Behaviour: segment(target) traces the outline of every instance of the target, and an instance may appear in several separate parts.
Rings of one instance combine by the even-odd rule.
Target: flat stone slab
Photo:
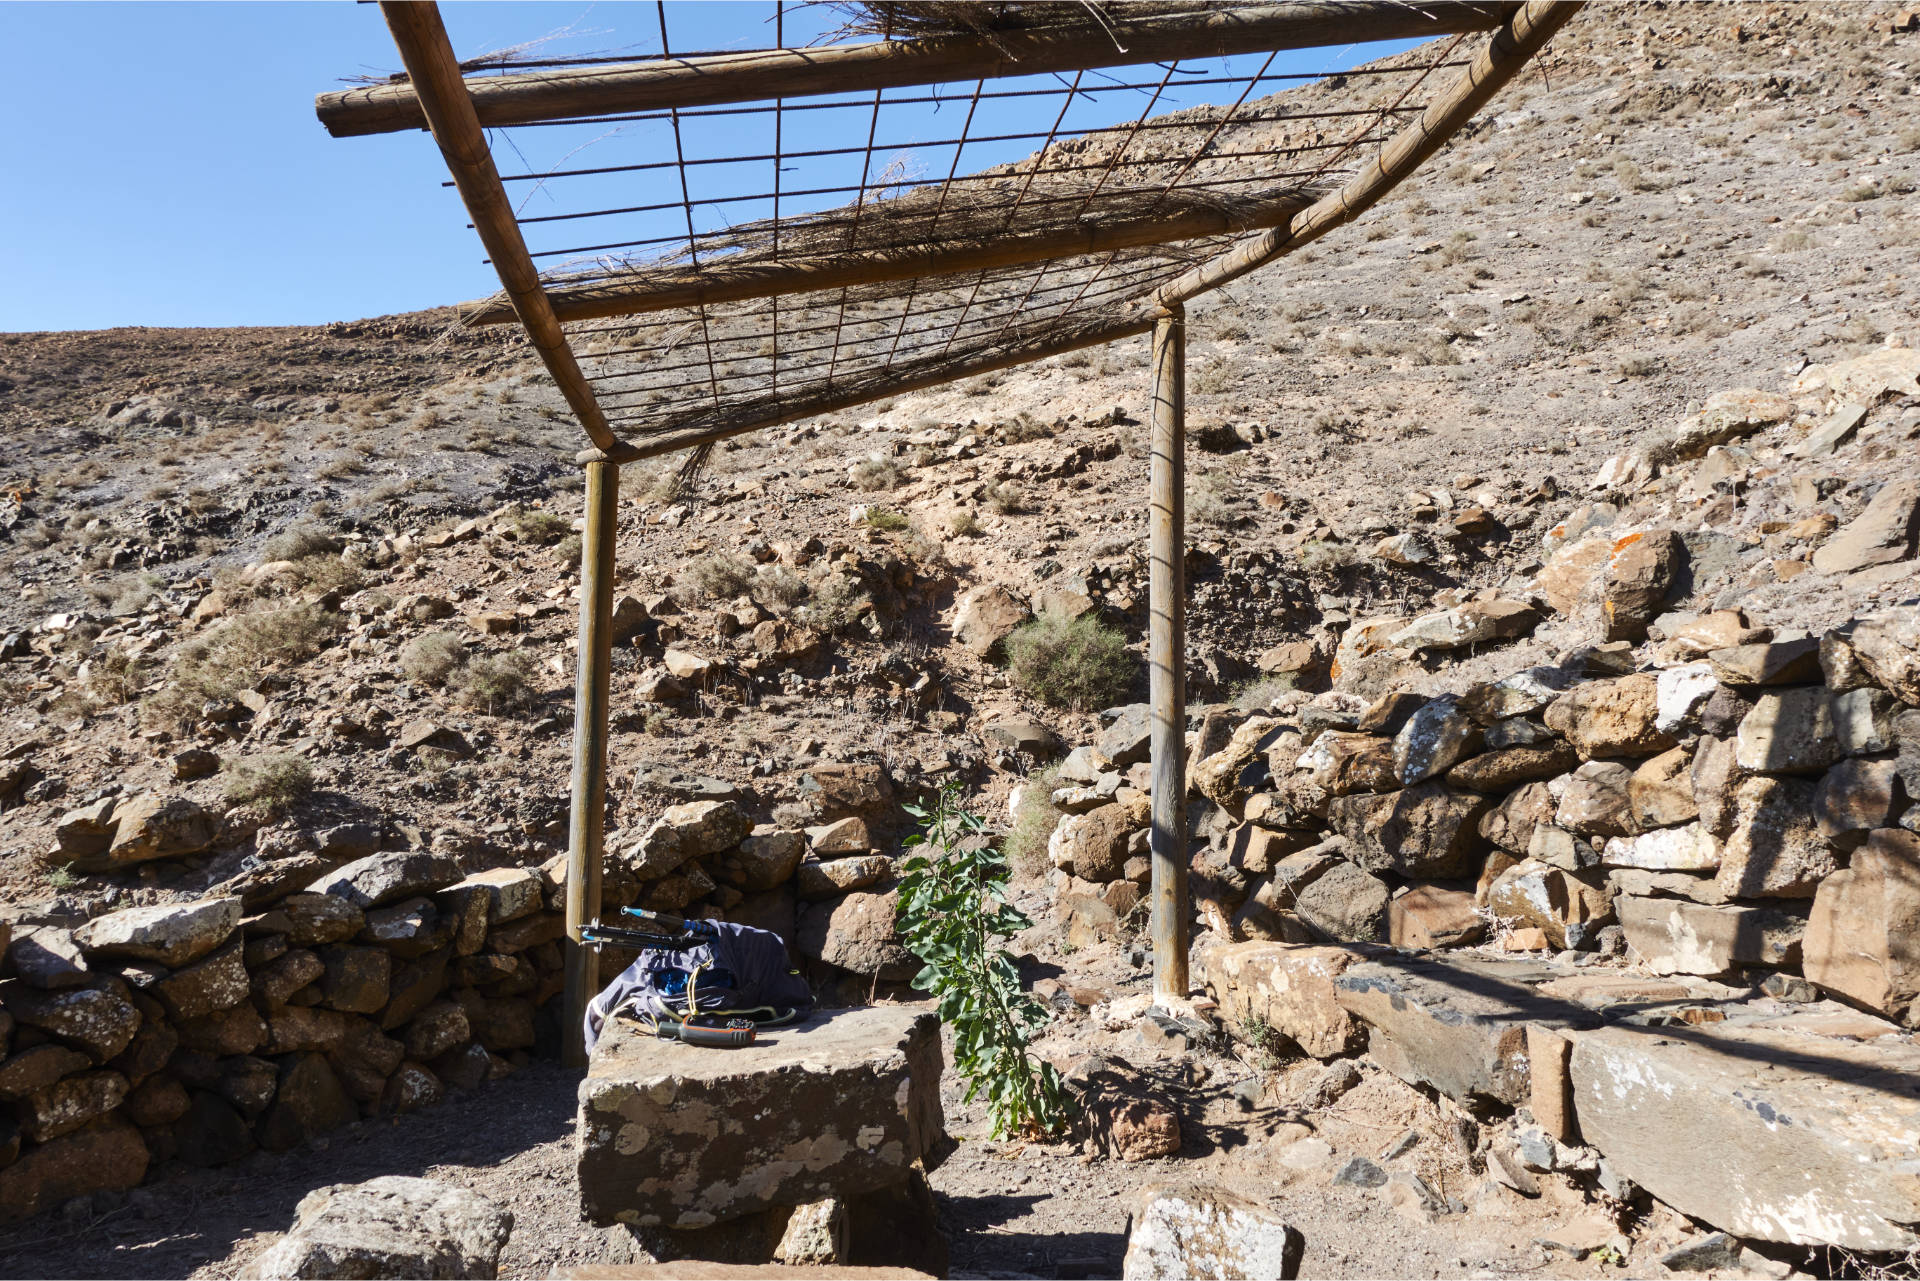
[[[1335,982],[1341,1006],[1370,1025],[1369,1053],[1378,1063],[1411,1084],[1430,1086],[1463,1104],[1487,1098],[1515,1107],[1531,1101],[1531,1076],[1526,1029],[1529,1024],[1559,1030],[1599,1026],[1601,1017],[1582,1006],[1538,994],[1531,985],[1554,978],[1559,972],[1538,962],[1402,956],[1350,966]]]
[[[943,1065],[938,1019],[929,1011],[897,1006],[820,1012],[794,1027],[763,1031],[755,1045],[736,1050],[697,1047],[650,1037],[626,1019],[614,1019],[596,1046],[579,1090],[578,1173],[584,1214],[594,1222],[697,1229],[774,1207],[856,1195],[904,1181],[945,1135],[939,1088]]]
[[[1894,1031],[1867,1039],[1823,1034],[1843,1025],[1819,1012],[1751,1022],[1739,1019],[1693,1027],[1612,1026],[1575,1034],[1570,1068],[1580,1132],[1625,1176],[1673,1207],[1740,1238],[1871,1251],[1908,1250],[1920,1242],[1911,1227],[1920,1221],[1920,1042]]]

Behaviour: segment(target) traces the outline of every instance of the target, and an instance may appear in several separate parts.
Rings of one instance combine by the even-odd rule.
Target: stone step
[[[1819,1010],[1769,1019],[1730,1019],[1694,1027],[1611,1026],[1576,1032],[1570,1068],[1580,1131],[1624,1175],[1667,1204],[1738,1237],[1784,1243],[1833,1245],[1860,1251],[1908,1250],[1920,1243],[1911,1226],[1920,1222],[1920,1046],[1893,1026],[1857,1013],[1843,1019]],[[1885,1033],[1864,1038],[1878,1024]]]
[[[1583,1005],[1539,994],[1533,985],[1558,977],[1563,972],[1539,962],[1482,958],[1399,955],[1349,966],[1335,982],[1340,1005],[1370,1026],[1369,1054],[1385,1068],[1412,1084],[1430,1086],[1465,1106],[1477,1106],[1488,1100],[1514,1107],[1530,1101],[1532,1087],[1526,1034],[1529,1025],[1560,1031],[1598,1027],[1603,1019]]]
[[[820,1012],[793,1027],[765,1030],[751,1047],[727,1051],[656,1039],[625,1019],[612,1020],[595,1048],[579,1091],[578,1174],[584,1214],[594,1222],[693,1229],[707,1227],[773,1208],[861,1194],[904,1182],[931,1163],[946,1141],[939,1087],[943,1064],[937,1017],[913,1007],[884,1006]]]

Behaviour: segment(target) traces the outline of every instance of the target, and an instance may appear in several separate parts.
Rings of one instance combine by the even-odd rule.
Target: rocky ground
[[[1675,662],[1678,631],[1716,613],[1735,641],[1786,644],[1920,597],[1912,539],[1916,493],[1899,468],[1920,437],[1914,341],[1920,34],[1891,34],[1885,7],[1756,5],[1590,8],[1497,110],[1364,223],[1192,310],[1191,673],[1197,733],[1218,736],[1295,688],[1346,718],[1394,693],[1431,698],[1545,664],[1602,676]],[[114,910],[191,901],[286,857],[428,849],[471,871],[545,865],[564,845],[579,480],[564,410],[511,336],[461,333],[431,314],[295,329],[0,336],[0,562],[20,589],[0,604],[0,894],[17,929],[67,930]],[[666,806],[724,796],[755,822],[810,824],[810,777],[823,766],[878,767],[903,799],[957,780],[990,816],[1059,748],[1101,740],[1096,706],[1052,707],[1008,677],[998,645],[1029,612],[1094,613],[1144,649],[1144,341],[923,394],[723,447],[690,498],[639,466],[624,474],[609,847],[633,864]],[[1598,1229],[1583,1198],[1546,1208],[1449,1162],[1446,1108],[1373,1068],[1337,1108],[1295,1107],[1322,1067],[1184,1054],[1075,1013],[1061,1018],[1055,1058],[1115,1052],[1149,1073],[1180,1073],[1182,1155],[1129,1162],[969,1143],[934,1177],[963,1271],[1098,1276],[1116,1264],[1129,1187],[1199,1172],[1257,1192],[1302,1227],[1315,1275],[1597,1270],[1605,1233],[1562,1252],[1535,1243]],[[474,1137],[452,1109],[374,1120],[288,1153],[179,1176],[11,1229],[8,1255],[47,1275],[231,1273],[308,1187],[423,1166],[528,1209],[507,1256],[517,1272],[598,1257],[606,1242],[567,1220],[569,1080],[535,1064],[481,1096],[527,1123]],[[1130,835],[1121,830],[1114,875],[1048,887],[1036,856],[1021,871],[1046,928],[1024,945],[1066,985],[1125,991]],[[1608,615],[1619,539],[1651,531],[1679,541],[1650,640]],[[1409,1128],[1425,1182],[1471,1212],[1429,1215],[1391,1189],[1332,1185],[1350,1155],[1376,1157]],[[172,806],[171,835],[103,860],[79,814]],[[821,895],[862,892],[889,872],[813,841]],[[1608,1222],[1638,1267],[1683,1235],[1655,1203],[1651,1219]],[[657,905],[728,912],[742,891],[718,869]],[[1216,903],[1215,932],[1254,938],[1241,903]],[[887,855],[903,826],[877,815],[870,845]],[[1246,1109],[1233,1087],[1257,1073],[1270,1079]],[[958,1133],[983,1128],[949,1097]]]

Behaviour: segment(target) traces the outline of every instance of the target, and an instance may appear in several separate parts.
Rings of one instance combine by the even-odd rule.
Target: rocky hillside
[[[1916,488],[1899,466],[1920,440],[1920,357],[1905,346],[1920,295],[1908,248],[1920,235],[1920,137],[1912,109],[1920,43],[1875,6],[1595,6],[1574,22],[1535,74],[1368,220],[1192,311],[1191,679],[1198,763],[1242,715],[1286,710],[1293,732],[1374,735],[1325,768],[1379,772],[1400,714],[1534,668],[1658,687],[1669,667],[1749,645],[1794,657],[1793,675],[1708,673],[1735,691],[1820,680],[1804,666],[1822,634],[1918,597]],[[298,330],[117,331],[0,336],[0,555],[18,588],[0,606],[0,886],[14,934],[56,957],[43,971],[8,956],[10,993],[134,988],[121,950],[86,943],[116,912],[238,897],[252,914],[365,858],[419,853],[463,875],[547,866],[564,845],[577,554],[577,436],[519,341],[416,315]],[[794,930],[824,979],[899,971],[883,895],[906,800],[952,780],[994,809],[1065,746],[1113,731],[1096,713],[1145,695],[1144,340],[729,443],[690,496],[641,466],[624,472],[609,846],[627,892],[653,905],[755,917]],[[1123,648],[1063,685],[1006,665],[1013,631],[1035,614],[1117,630]],[[1537,715],[1497,751],[1531,752],[1529,787],[1570,773],[1601,810],[1633,792],[1611,756]],[[747,827],[667,868],[656,833],[669,805],[724,803]],[[806,859],[765,885],[739,853],[754,828],[806,832]],[[1283,930],[1246,883],[1206,919],[1221,936]],[[1664,825],[1627,832],[1560,824],[1574,875],[1589,853]],[[823,810],[823,779],[873,778],[869,793]],[[1137,815],[1117,830],[1110,884],[1128,882]],[[59,1039],[19,1014],[0,1056]],[[254,983],[283,957],[250,937],[236,954]],[[1509,718],[1466,715],[1476,760]],[[1038,896],[1045,832],[1021,842]],[[312,978],[292,1006],[325,1005],[327,979]],[[1062,886],[1122,917],[1131,905]],[[486,983],[533,982],[510,962]],[[1693,626],[1727,642],[1684,649]],[[1557,949],[1566,920],[1533,924]]]

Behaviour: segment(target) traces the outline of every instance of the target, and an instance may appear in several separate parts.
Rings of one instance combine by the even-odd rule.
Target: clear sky
[[[313,97],[353,75],[384,75],[400,67],[376,6],[346,3],[14,3],[0,3],[0,46],[12,51],[0,88],[0,331],[316,323],[417,309],[484,296],[498,287],[428,136],[421,132],[332,140],[314,118]],[[463,59],[541,39],[541,56],[658,53],[658,15],[653,3],[454,3],[441,5],[456,51]],[[645,123],[614,130],[513,130],[511,148],[494,141],[500,170],[641,163],[673,157],[671,126]],[[773,45],[770,0],[680,0],[666,7],[675,52]],[[660,202],[679,196],[672,170],[509,187],[527,214]],[[965,104],[890,109],[876,143],[910,173],[944,175],[953,151],[909,146],[953,136]],[[677,213],[553,223],[528,228],[536,252],[673,232]],[[787,114],[786,150],[864,144],[872,112],[852,109]],[[689,156],[737,154],[766,146],[764,122],[688,121],[681,143]],[[976,121],[971,134],[1045,127],[1060,101],[1002,103]],[[696,198],[768,189],[772,166],[701,168]],[[1378,46],[1281,55],[1269,72],[1331,72],[1388,51]],[[1133,118],[1144,94],[1114,90],[1076,107],[1067,130]],[[787,189],[858,180],[857,159],[795,161],[781,179]],[[786,43],[800,45],[836,20],[828,9],[787,7]],[[968,148],[961,172],[1026,155],[1031,143]],[[702,205],[701,228],[766,213],[761,204]],[[1195,87],[1162,97],[1155,114],[1238,90]],[[1222,70],[1216,63],[1183,65],[1183,74]],[[1230,63],[1248,75],[1259,60]]]

